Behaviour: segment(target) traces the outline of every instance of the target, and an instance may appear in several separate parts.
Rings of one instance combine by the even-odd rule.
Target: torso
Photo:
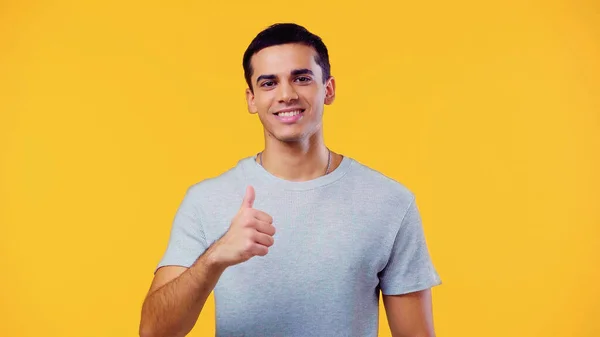
[[[238,176],[226,188],[215,179],[214,186],[220,187],[204,205],[218,204],[222,207],[201,207],[203,229],[208,245],[219,239],[228,228],[230,221],[237,211],[247,184],[252,184],[257,192],[254,207],[271,215],[277,230],[275,241],[267,256],[254,258],[229,268],[222,275],[215,290],[218,335],[229,336],[377,336],[379,283],[378,274],[386,265],[398,226],[403,202],[408,203],[411,194],[398,185],[387,186],[386,178],[375,174],[371,177],[351,173],[352,169],[365,170],[357,163],[346,157],[337,167],[345,172],[335,171],[333,177],[320,178],[320,183],[279,185],[277,180],[262,172],[269,179],[256,179],[247,173],[263,170],[253,159],[246,159],[241,169],[229,174]],[[398,202],[398,207],[388,207],[385,203]]]

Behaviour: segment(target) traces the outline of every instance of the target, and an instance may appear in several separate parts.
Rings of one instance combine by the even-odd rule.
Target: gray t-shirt
[[[276,231],[273,245],[266,256],[252,258],[246,262],[227,268],[215,287],[216,336],[329,336],[377,336],[380,292],[384,294],[401,294],[420,290],[442,284],[432,263],[425,239],[420,216],[413,193],[399,183],[349,157],[344,157],[340,165],[331,173],[309,181],[295,182],[284,180],[271,174],[256,162],[253,156],[242,159],[231,169],[216,177],[199,182],[189,188],[175,216],[167,249],[157,268],[168,265],[191,266],[200,255],[226,232],[243,199],[247,185],[253,185],[256,194],[254,208],[271,214]]]

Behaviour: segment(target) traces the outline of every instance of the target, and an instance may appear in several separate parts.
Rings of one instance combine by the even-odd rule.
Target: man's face
[[[323,83],[321,67],[315,62],[316,51],[311,47],[300,44],[286,44],[266,48],[253,55],[251,62],[253,71],[251,81],[254,93],[247,89],[246,93],[249,111],[258,114],[266,132],[280,141],[287,142],[297,142],[309,137],[321,128],[324,104],[331,104],[334,99],[335,85],[333,77]]]

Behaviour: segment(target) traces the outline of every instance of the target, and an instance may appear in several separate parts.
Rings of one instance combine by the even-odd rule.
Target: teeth
[[[301,110],[297,110],[293,111],[287,112],[282,112],[278,114],[279,116],[286,117],[290,117],[295,116],[301,113]]]

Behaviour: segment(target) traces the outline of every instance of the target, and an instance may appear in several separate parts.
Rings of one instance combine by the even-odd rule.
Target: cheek
[[[319,104],[324,102],[324,99],[325,95],[324,91],[317,87],[306,87],[306,89],[302,91],[302,94],[307,101],[314,105],[315,104]]]
[[[271,105],[272,100],[270,95],[264,93],[260,93],[262,94],[260,95],[255,96],[255,100],[254,103],[260,112],[268,112]]]

